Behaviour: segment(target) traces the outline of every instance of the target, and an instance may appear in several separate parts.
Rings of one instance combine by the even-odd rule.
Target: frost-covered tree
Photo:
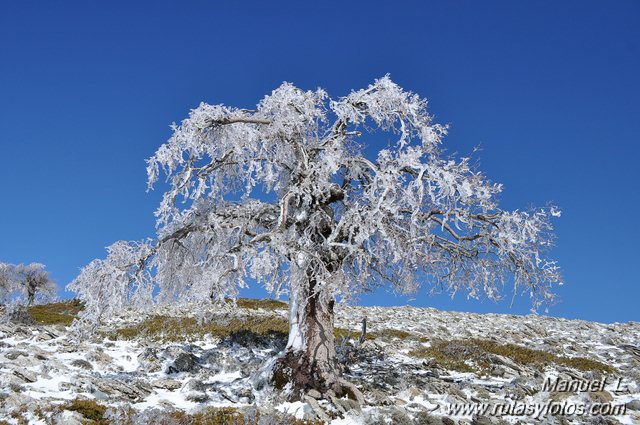
[[[251,110],[202,103],[179,125],[173,125],[173,136],[147,161],[148,183],[151,189],[164,172],[169,186],[157,211],[157,236],[154,240],[114,243],[104,260],[93,260],[68,287],[85,300],[88,318],[93,319],[133,302],[140,306],[180,299],[192,302],[222,302],[237,295],[238,289],[255,280],[277,296],[288,293],[290,331],[287,347],[275,367],[274,373],[291,381],[294,397],[307,389],[357,394],[355,388],[340,378],[333,332],[334,302],[350,300],[358,294],[387,283],[400,292],[414,292],[421,284],[478,297],[500,298],[500,286],[509,282],[531,294],[535,307],[552,299],[551,287],[561,281],[557,265],[544,256],[553,241],[551,218],[560,214],[553,206],[529,211],[503,211],[495,201],[502,188],[473,168],[469,158],[444,157],[441,142],[448,129],[433,122],[424,99],[403,89],[384,76],[369,87],[332,100],[324,90],[305,91],[285,82]],[[378,148],[376,157],[364,154],[366,146]]]
[[[13,290],[13,268],[11,264],[3,263],[0,262],[0,305],[4,305],[8,301],[10,294]]]
[[[27,299],[27,307],[31,305],[35,300],[37,296],[44,298],[53,296],[56,292],[56,284],[50,278],[49,273],[45,270],[45,265],[38,263],[31,263],[27,265],[21,263],[15,267],[15,274],[18,288]]]
[[[46,270],[44,265],[39,263],[21,264],[17,265],[5,263],[0,263],[0,298],[4,303],[10,301],[12,296],[23,296],[26,300],[26,306],[28,307],[39,297],[45,299],[54,296],[56,292],[56,284],[50,279],[49,274]]]

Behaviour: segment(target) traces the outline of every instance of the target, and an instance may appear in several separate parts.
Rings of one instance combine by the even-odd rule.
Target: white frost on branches
[[[179,125],[173,125],[173,136],[147,161],[148,185],[152,189],[164,173],[169,186],[156,213],[158,230],[154,241],[118,242],[108,248],[107,259],[92,261],[69,286],[87,303],[88,314],[95,317],[133,302],[141,306],[180,299],[197,302],[234,298],[251,277],[276,295],[321,293],[324,300],[346,299],[387,282],[402,292],[412,292],[422,283],[452,292],[465,291],[474,297],[500,298],[500,286],[510,281],[533,297],[534,307],[552,301],[552,285],[560,283],[559,267],[545,256],[553,241],[551,218],[560,214],[554,206],[528,211],[503,211],[495,199],[502,189],[473,167],[469,158],[444,157],[441,145],[448,128],[432,122],[425,100],[383,77],[365,89],[352,92],[346,97],[331,99],[324,90],[304,91],[286,82],[261,101],[254,110],[202,103]],[[384,132],[396,142],[379,150],[376,158],[365,157],[364,150],[374,132]]]
[[[56,293],[56,285],[50,278],[48,273],[45,269],[44,265],[39,263],[21,264],[16,265],[7,263],[0,263],[0,305],[26,300],[27,305],[31,305],[34,301],[38,301],[53,298]]]

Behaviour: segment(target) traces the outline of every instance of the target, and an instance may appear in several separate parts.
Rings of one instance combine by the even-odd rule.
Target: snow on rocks
[[[133,313],[117,317],[105,325],[93,340],[73,341],[67,331],[62,327],[0,323],[0,419],[15,423],[15,411],[32,423],[81,423],[82,416],[65,409],[65,403],[77,399],[94,400],[113,409],[129,406],[135,412],[176,409],[193,412],[203,407],[257,408],[273,412],[286,412],[296,417],[334,423],[399,423],[452,424],[543,423],[547,424],[616,423],[640,423],[640,323],[604,324],[537,316],[486,315],[448,312],[410,307],[360,307],[340,306],[337,313],[337,327],[352,330],[356,336],[363,318],[367,318],[370,338],[360,345],[355,339],[339,341],[339,355],[345,367],[345,378],[357,385],[366,398],[364,405],[329,395],[324,400],[318,391],[310,391],[299,401],[291,403],[273,391],[264,379],[265,365],[274,359],[287,341],[243,332],[223,338],[206,338],[181,342],[165,342],[142,336],[129,340],[109,340],[104,334],[144,319],[142,315]],[[615,368],[615,373],[605,374],[599,370],[582,370],[552,363],[540,368],[503,355],[471,352],[482,364],[468,362],[470,370],[454,370],[443,359],[415,356],[415,350],[433,348],[438,340],[475,340],[491,340],[503,344],[517,344],[568,358],[584,357]],[[538,418],[514,414],[482,415],[448,411],[453,406],[487,404],[491,406],[517,402],[532,404],[557,403],[625,405],[625,414],[609,416],[546,416]],[[596,380],[608,377],[607,386],[591,392],[562,391],[545,389],[546,381]],[[283,317],[287,311],[241,310],[233,314],[243,316]],[[153,313],[182,317],[189,316],[189,307],[163,307]]]

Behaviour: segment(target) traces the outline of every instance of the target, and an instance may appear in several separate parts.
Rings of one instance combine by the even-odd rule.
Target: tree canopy
[[[148,185],[151,190],[163,173],[169,185],[157,210],[157,237],[135,242],[119,241],[107,248],[107,258],[92,261],[69,286],[87,302],[87,313],[95,317],[134,302],[140,306],[179,300],[198,302],[221,301],[233,296],[253,278],[276,296],[307,285],[310,278],[317,283],[313,293],[322,294],[322,303],[339,297],[344,299],[386,283],[406,293],[428,283],[452,292],[465,291],[474,297],[500,298],[502,284],[509,282],[531,294],[535,308],[553,299],[552,286],[561,282],[558,265],[546,255],[553,242],[552,218],[561,214],[553,205],[531,210],[505,211],[498,206],[497,197],[503,188],[474,168],[471,158],[446,157],[442,143],[448,127],[433,122],[425,99],[402,89],[386,75],[366,88],[335,99],[321,89],[305,91],[285,82],[251,109],[201,103],[179,125],[173,124],[173,136],[147,161]],[[377,132],[393,139],[388,145],[381,145]],[[376,147],[377,157],[364,155],[367,146]]]

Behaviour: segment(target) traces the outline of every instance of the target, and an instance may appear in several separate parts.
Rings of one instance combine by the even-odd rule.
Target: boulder
[[[199,368],[199,363],[198,365],[199,358],[191,353],[184,352],[178,355],[172,363],[168,366],[167,371],[168,374],[184,372],[196,372]]]
[[[9,360],[15,360],[19,357],[22,356],[27,357],[28,353],[24,351],[18,350],[8,350],[4,355],[5,358]]]
[[[183,384],[179,381],[171,379],[160,379],[156,380],[151,383],[152,387],[166,389],[172,391],[181,388]]]
[[[76,359],[71,362],[71,366],[84,369],[87,370],[93,370],[93,365],[89,362],[85,360],[81,359]]]

